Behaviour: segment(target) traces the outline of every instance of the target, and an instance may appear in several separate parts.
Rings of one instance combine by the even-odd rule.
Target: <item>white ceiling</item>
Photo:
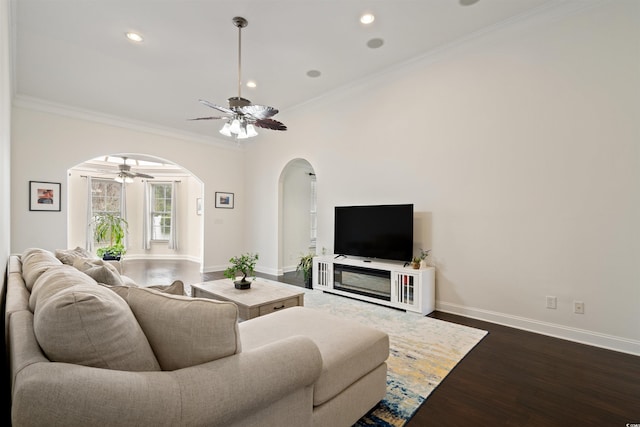
[[[34,98],[71,107],[207,136],[217,135],[220,121],[188,121],[196,117],[215,115],[216,111],[199,104],[199,97],[226,107],[228,97],[237,96],[238,62],[238,30],[232,23],[233,16],[243,16],[250,22],[242,32],[242,81],[256,80],[256,89],[242,88],[242,95],[254,103],[276,107],[281,111],[275,118],[287,124],[286,110],[368,76],[437,50],[540,8],[552,7],[563,0],[445,0],[61,0],[12,0],[14,42],[14,84],[18,100]],[[145,37],[144,42],[136,45],[125,38],[126,31],[137,31]],[[362,12],[373,12],[377,19],[366,27],[358,21]],[[378,49],[367,48],[367,41],[381,38],[385,43]],[[310,70],[320,70],[321,77],[309,78],[306,73]]]

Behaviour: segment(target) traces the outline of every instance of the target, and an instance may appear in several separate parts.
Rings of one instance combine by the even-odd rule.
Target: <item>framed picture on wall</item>
[[[61,211],[61,184],[52,182],[29,181],[29,211]]]
[[[225,208],[234,209],[234,193],[222,192],[215,192],[215,208]]]

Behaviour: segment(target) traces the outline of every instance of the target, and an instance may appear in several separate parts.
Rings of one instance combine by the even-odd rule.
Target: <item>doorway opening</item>
[[[69,169],[67,181],[68,195],[67,199],[68,211],[67,245],[71,248],[81,247],[95,251],[95,241],[90,223],[94,210],[115,210],[125,218],[128,224],[125,260],[141,260],[188,261],[198,263],[200,271],[203,261],[204,224],[202,213],[197,207],[203,205],[204,185],[200,179],[184,168],[168,160],[145,154],[131,153],[115,153],[87,160]]]
[[[294,273],[301,257],[310,254],[316,254],[317,218],[317,181],[315,172],[312,166],[307,160],[299,158],[290,161],[282,170],[279,183],[279,250],[278,257],[279,269],[283,274]]]

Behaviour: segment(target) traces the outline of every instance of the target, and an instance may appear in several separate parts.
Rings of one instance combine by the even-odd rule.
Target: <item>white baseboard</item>
[[[203,266],[202,271],[204,273],[221,272],[227,269],[230,266],[227,264],[223,265],[219,265]]]
[[[123,261],[130,260],[177,260],[194,262],[198,263],[202,262],[200,258],[188,255],[161,254],[147,255],[149,254],[125,254]]]
[[[436,301],[436,310],[448,313],[485,321],[541,334],[567,340],[612,350],[636,355],[640,355],[640,341],[600,333],[536,320],[492,311],[463,306],[456,304],[439,301]]]

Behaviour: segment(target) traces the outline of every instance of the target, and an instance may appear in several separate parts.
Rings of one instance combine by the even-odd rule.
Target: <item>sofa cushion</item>
[[[152,289],[160,291],[164,293],[176,295],[184,295],[184,285],[182,281],[176,279],[172,284],[168,285],[152,285],[145,288]]]
[[[50,254],[52,253],[44,249],[36,247],[32,247],[34,248],[29,248],[24,250],[21,255],[21,259],[24,261],[28,256],[35,253],[46,254]]]
[[[340,393],[352,384],[385,362],[389,354],[389,339],[388,334],[354,321],[350,321],[306,307],[294,307],[243,322],[238,326],[241,332],[243,348],[247,351],[262,346],[269,342],[301,334],[311,339],[319,348],[323,361],[322,374],[314,386],[313,404],[316,406],[326,402]]]
[[[177,280],[170,285],[156,285],[144,287],[147,289],[151,289],[162,292],[167,294],[178,295],[184,295],[184,285],[182,281]],[[121,286],[119,285],[115,286],[99,283],[101,285],[105,286],[113,291],[122,297],[123,299],[128,300],[129,289],[132,287],[137,288],[138,286],[134,282],[133,286],[128,286],[125,281],[125,285]]]
[[[63,263],[69,265],[73,265],[76,259],[81,258],[93,258],[92,254],[87,250],[78,246],[74,249],[57,249],[55,252],[55,256]]]
[[[51,361],[62,362],[109,369],[129,371],[155,371],[160,369],[149,343],[127,303],[119,296],[105,287],[77,284],[59,291],[37,306],[34,315],[34,331],[39,344],[44,352]]]
[[[23,277],[27,288],[30,292],[39,276],[51,267],[63,264],[50,252],[43,250],[29,249],[23,253],[22,259],[22,265]]]
[[[113,286],[122,286],[124,283],[117,269],[108,262],[106,262],[101,259],[77,258],[72,265],[79,270],[92,278],[97,282]]]
[[[29,307],[32,312],[35,312],[37,306],[59,291],[67,288],[71,286],[81,284],[91,286],[97,286],[97,282],[90,277],[71,266],[63,264],[57,266],[53,266],[40,275],[33,286],[29,300]]]
[[[136,282],[131,278],[125,275],[122,275],[121,273],[121,278],[123,281],[124,286],[129,286],[136,287],[138,286]]]
[[[232,355],[241,351],[237,322],[238,310],[234,303],[172,295],[145,288],[129,288],[127,301],[144,332],[163,370],[174,370],[207,362]]]

